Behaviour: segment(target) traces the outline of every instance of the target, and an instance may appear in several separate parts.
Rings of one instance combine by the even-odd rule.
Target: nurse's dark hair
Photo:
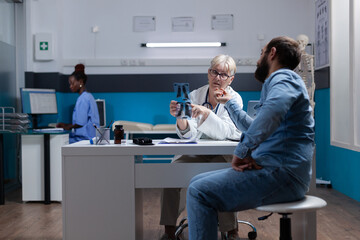
[[[279,64],[286,68],[288,68],[291,70],[295,69],[299,64],[301,59],[301,53],[298,42],[293,39],[289,37],[283,36],[279,37],[277,37],[272,39],[268,44],[266,50],[267,54],[273,47],[276,49],[276,55],[278,59]]]
[[[83,80],[84,86],[86,83],[87,79],[87,75],[85,73],[85,68],[84,64],[77,64],[75,67],[75,71],[69,76],[73,76],[77,81]]]

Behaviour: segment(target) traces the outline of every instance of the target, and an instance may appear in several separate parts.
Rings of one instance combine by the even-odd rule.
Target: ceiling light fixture
[[[156,48],[173,48],[192,47],[219,47],[226,46],[226,43],[224,42],[180,42],[176,43],[141,43],[141,47]]]

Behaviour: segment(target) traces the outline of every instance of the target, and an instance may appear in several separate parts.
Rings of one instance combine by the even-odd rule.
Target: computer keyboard
[[[39,129],[33,129],[33,131],[38,132],[61,132],[65,130],[62,128],[41,128]]]

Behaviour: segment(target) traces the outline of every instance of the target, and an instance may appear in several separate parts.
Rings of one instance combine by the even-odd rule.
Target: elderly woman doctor
[[[236,65],[234,61],[230,56],[224,55],[219,55],[212,59],[210,67],[208,70],[208,84],[193,91],[189,95],[191,103],[192,115],[191,119],[177,119],[176,124],[177,133],[180,138],[192,138],[196,136],[201,136],[201,138],[205,138],[217,140],[234,139],[240,139],[241,133],[235,126],[229,116],[223,104],[218,103],[214,96],[214,92],[218,89],[225,89],[228,94],[229,92],[241,107],[243,104],[240,95],[231,88],[230,85],[234,79],[236,69]],[[165,225],[165,233],[160,240],[175,239],[176,221],[184,206],[179,206],[185,202],[180,202],[180,189],[163,189],[160,225]],[[219,213],[219,230],[227,235],[229,239],[234,239],[238,236],[237,231],[237,221],[235,213]],[[176,156],[173,163],[186,162],[231,162],[231,156],[213,155],[192,156],[188,155]],[[178,109],[176,101],[171,101],[170,106],[170,114],[176,118]]]

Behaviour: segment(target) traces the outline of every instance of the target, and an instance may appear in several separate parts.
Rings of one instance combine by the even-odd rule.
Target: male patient
[[[216,97],[219,102],[224,104],[233,122],[243,133],[239,143],[234,152],[231,168],[199,174],[193,178],[187,192],[187,205],[190,240],[217,240],[217,233],[218,211],[239,211],[254,208],[261,205],[299,200],[303,198],[308,189],[311,173],[311,165],[314,143],[314,121],[312,117],[308,94],[303,81],[293,70],[299,63],[301,55],[297,42],[289,37],[278,37],[271,40],[262,50],[255,74],[255,78],[263,83],[257,116],[255,119],[250,118],[233,100],[224,88],[215,92]]]

